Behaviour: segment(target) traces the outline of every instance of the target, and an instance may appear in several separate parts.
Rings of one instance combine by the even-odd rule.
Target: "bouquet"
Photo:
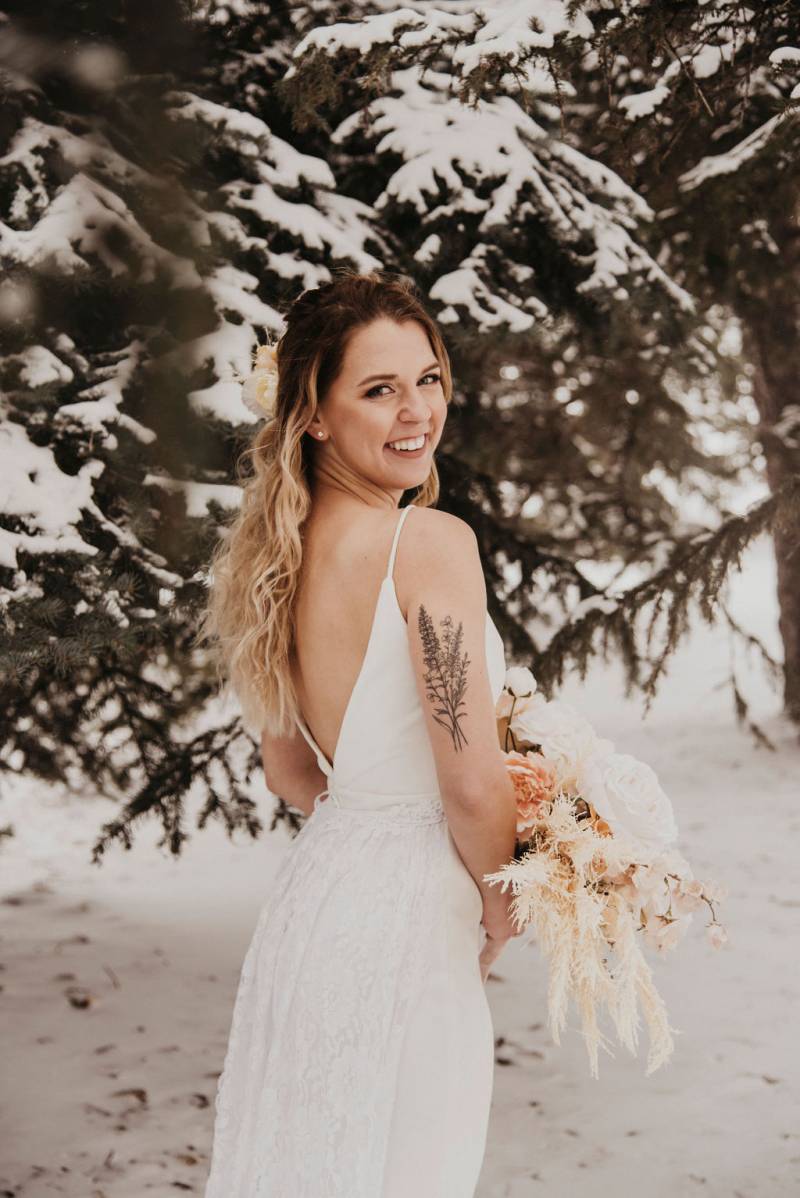
[[[598,1078],[598,1046],[614,1056],[598,1025],[598,1008],[607,1007],[621,1042],[635,1055],[638,1042],[640,1000],[650,1034],[647,1076],[667,1061],[673,1050],[673,1031],[640,944],[644,942],[661,955],[679,943],[698,910],[710,912],[706,937],[716,949],[728,940],[714,907],[728,892],[717,883],[695,879],[689,864],[675,847],[678,834],[671,805],[651,767],[629,755],[615,752],[611,741],[597,737],[590,724],[567,704],[542,698],[530,669],[509,668],[496,710],[500,742],[516,794],[517,836],[514,858],[484,880],[512,891],[511,913],[518,930],[531,928],[549,963],[548,1012],[550,1034],[558,1045],[570,997],[574,997],[581,1017],[593,1077]]]

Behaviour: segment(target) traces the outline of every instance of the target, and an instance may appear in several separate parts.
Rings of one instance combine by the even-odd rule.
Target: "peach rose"
[[[543,756],[533,751],[525,752],[513,751],[506,754],[506,766],[514,786],[517,810],[517,832],[521,833],[536,822],[539,805],[553,800],[556,787],[556,771],[554,765]]]

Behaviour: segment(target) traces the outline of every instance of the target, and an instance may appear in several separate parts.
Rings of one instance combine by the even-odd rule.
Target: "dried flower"
[[[677,945],[691,925],[696,911],[725,897],[728,889],[717,882],[695,880],[689,863],[676,847],[677,828],[672,807],[652,768],[627,754],[615,753],[613,743],[597,736],[590,724],[566,703],[545,700],[531,685],[523,668],[509,671],[495,710],[499,741],[514,788],[517,812],[517,834],[514,858],[483,880],[512,892],[511,915],[519,931],[532,933],[549,961],[548,1012],[551,1035],[558,1045],[571,996],[579,1009],[593,1077],[598,1077],[598,1050],[610,1047],[597,1022],[598,1009],[603,1005],[613,1019],[620,1041],[635,1054],[638,1040],[638,1004],[643,1010],[650,1034],[647,1075],[664,1065],[674,1048],[667,1011],[640,946],[645,944],[662,956]],[[718,948],[727,942],[727,931],[714,918],[708,928],[709,942]],[[520,747],[508,752],[508,740]]]
[[[721,948],[724,944],[728,942],[728,934],[723,926],[715,922],[707,926],[707,937],[711,945],[715,948]]]

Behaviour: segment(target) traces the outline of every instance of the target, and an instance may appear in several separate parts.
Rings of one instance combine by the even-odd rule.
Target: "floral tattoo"
[[[466,674],[470,659],[465,651],[462,655],[463,626],[460,621],[456,629],[449,614],[440,621],[442,631],[440,639],[435,630],[433,622],[424,605],[419,606],[418,622],[426,671],[423,677],[427,688],[426,697],[435,704],[434,720],[450,732],[457,752],[467,741],[459,722],[464,718],[464,693],[466,689]]]

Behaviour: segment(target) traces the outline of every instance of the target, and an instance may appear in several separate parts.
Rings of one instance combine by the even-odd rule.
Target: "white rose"
[[[566,789],[574,789],[581,762],[595,752],[613,748],[612,742],[600,740],[589,723],[568,704],[558,701],[547,701],[540,695],[535,695],[530,699],[526,700],[520,710],[515,710],[510,726],[513,733],[528,743],[541,745],[541,752],[556,768],[558,782]]]
[[[257,416],[270,418],[274,416],[277,398],[278,380],[277,349],[275,345],[258,346],[250,374],[242,383],[241,398],[246,407]]]
[[[637,841],[650,853],[659,852],[677,839],[678,834],[671,803],[660,786],[655,772],[646,764],[627,754],[611,753],[601,757],[594,755],[585,759],[579,772],[578,785],[580,793],[610,825],[613,831],[621,830]]]
[[[526,667],[512,667],[507,670],[505,678],[505,687],[517,698],[532,695],[537,690],[537,683],[531,671]]]

